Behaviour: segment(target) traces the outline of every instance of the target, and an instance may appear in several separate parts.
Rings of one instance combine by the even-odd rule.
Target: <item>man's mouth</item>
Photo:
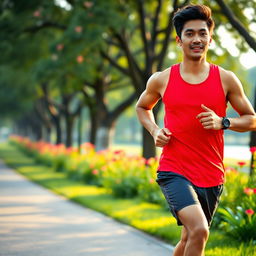
[[[204,46],[202,45],[191,45],[190,48],[191,50],[196,52],[200,51],[204,49]]]

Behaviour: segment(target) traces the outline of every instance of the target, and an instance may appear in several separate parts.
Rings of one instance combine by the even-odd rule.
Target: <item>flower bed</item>
[[[165,200],[155,180],[158,161],[157,157],[146,160],[138,156],[130,156],[121,150],[115,151],[107,150],[96,152],[94,147],[91,143],[86,143],[81,146],[80,151],[76,148],[67,148],[63,145],[54,145],[43,142],[33,142],[26,138],[16,136],[12,136],[11,141],[20,147],[22,150],[31,155],[40,163],[52,166],[56,171],[65,173],[72,179],[79,180],[89,184],[105,187],[115,196],[125,198],[139,197],[150,202],[159,204],[167,208]],[[213,228],[219,228],[225,232],[228,236],[241,241],[256,241],[256,186],[255,179],[249,178],[247,174],[237,171],[244,167],[244,162],[239,161],[235,167],[226,167],[226,182],[220,205],[216,214],[213,224]],[[251,154],[256,154],[255,149]]]

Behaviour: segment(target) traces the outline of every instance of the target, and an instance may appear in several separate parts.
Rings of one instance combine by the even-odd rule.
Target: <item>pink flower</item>
[[[236,163],[241,167],[247,164],[245,163],[247,162],[241,161]]]
[[[33,16],[36,17],[40,17],[41,16],[41,12],[39,10],[35,10],[37,11],[34,11]]]
[[[107,171],[107,166],[102,166],[101,169],[103,172]]]
[[[248,210],[245,210],[245,212],[248,216],[252,216],[254,214],[254,210],[250,209],[246,209]]]
[[[151,157],[151,158],[145,160],[145,164],[148,165],[153,165],[155,162],[155,158]]]
[[[254,192],[254,190],[250,188],[244,188],[244,193],[248,195],[249,196],[253,194]]]
[[[152,177],[149,181],[150,184],[153,184],[155,181]]]
[[[79,55],[79,57],[78,55],[76,59],[78,63],[82,63],[84,60],[83,56],[81,55]]]
[[[83,29],[81,26],[77,26],[76,25],[75,30],[77,33],[81,33]]]
[[[59,51],[63,50],[64,46],[63,44],[58,44],[56,47],[58,51]]]
[[[87,1],[86,2],[85,0],[84,5],[86,8],[91,8],[93,6],[93,2]]]
[[[99,173],[100,172],[96,169],[95,168],[92,172],[93,175],[98,175]]]
[[[231,167],[226,167],[225,169],[226,173],[237,173],[237,170],[235,168]]]

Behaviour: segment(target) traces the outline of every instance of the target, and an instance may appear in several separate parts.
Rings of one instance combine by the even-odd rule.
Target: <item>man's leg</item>
[[[185,241],[185,243],[184,254],[181,256],[203,256],[204,254],[204,250],[209,234],[208,222],[207,221],[203,211],[200,205],[196,204],[197,205],[191,205],[186,207],[182,209],[178,212],[178,216],[183,225],[184,225],[186,232],[185,237],[187,239],[183,241],[183,246]],[[180,252],[181,251],[183,247],[179,247]],[[176,254],[179,255],[181,254]]]
[[[187,231],[184,225],[182,228],[181,235],[181,239],[176,246],[174,250],[173,256],[182,256],[184,255],[184,251],[185,249],[188,236]]]

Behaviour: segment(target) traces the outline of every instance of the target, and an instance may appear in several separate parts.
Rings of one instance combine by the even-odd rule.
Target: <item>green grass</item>
[[[180,233],[180,227],[177,227],[175,219],[171,216],[169,212],[164,210],[158,205],[144,202],[139,199],[119,199],[115,198],[105,189],[75,181],[68,179],[64,173],[60,173],[54,172],[52,168],[35,163],[33,159],[25,155],[9,144],[0,144],[0,158],[4,160],[6,164],[10,166],[34,182],[35,182],[82,205],[103,213],[116,219],[121,222],[128,224],[143,231],[158,237],[172,244],[176,244],[179,239]],[[208,241],[206,252],[206,256],[252,256],[256,255],[253,251],[253,245],[246,245],[235,241],[231,241],[218,231],[213,230]]]

